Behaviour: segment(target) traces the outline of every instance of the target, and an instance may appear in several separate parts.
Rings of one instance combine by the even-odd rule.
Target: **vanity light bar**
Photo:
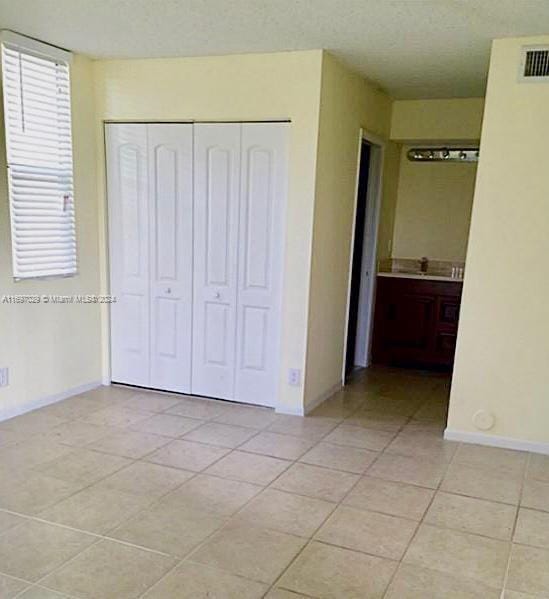
[[[412,161],[425,162],[443,161],[448,162],[477,162],[479,157],[479,148],[412,148],[407,153],[408,160]]]

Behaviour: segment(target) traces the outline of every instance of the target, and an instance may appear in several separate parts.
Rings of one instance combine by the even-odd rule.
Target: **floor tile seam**
[[[504,595],[508,583],[512,557],[512,550],[516,533],[519,515],[521,508],[525,484],[526,482],[528,470],[532,459],[532,454],[528,452],[521,485],[512,531],[511,538],[511,546],[509,552],[505,571],[503,581],[503,585],[502,598]]]
[[[425,518],[431,507],[437,494],[440,490],[441,485],[445,475],[450,465],[448,464],[443,475],[441,477],[433,492],[426,508],[423,513],[422,517],[418,522],[416,528],[407,545],[403,553],[398,565],[393,574],[383,594],[383,599],[387,597],[388,592],[404,560],[416,538],[420,530],[425,523]]]

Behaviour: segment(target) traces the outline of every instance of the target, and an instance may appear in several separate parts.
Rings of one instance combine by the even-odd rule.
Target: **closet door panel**
[[[152,124],[148,126],[149,203],[151,276],[150,289],[151,315],[151,387],[173,391],[189,393],[191,386],[192,285],[192,256],[193,246],[192,213],[193,208],[192,193],[193,141],[192,124]]]
[[[109,210],[109,236],[111,293],[118,299],[111,306],[111,378],[115,382],[144,386],[149,386],[149,355],[150,351],[149,336],[150,319],[149,280],[149,237],[147,171],[147,125],[133,124],[108,124],[106,130],[108,206]]]
[[[193,360],[192,393],[202,395],[230,399],[234,398],[236,308],[240,164],[240,146],[241,124],[203,124],[194,126],[195,141],[194,152],[194,293],[193,316]]]
[[[237,362],[235,386],[235,399],[243,402],[273,406],[276,402],[278,389],[281,305],[286,196],[287,192],[287,141],[288,123],[255,123],[242,125],[242,169],[240,213],[238,301],[237,310]]]

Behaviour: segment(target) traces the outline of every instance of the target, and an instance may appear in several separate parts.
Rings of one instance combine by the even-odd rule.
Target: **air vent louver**
[[[521,73],[521,79],[528,81],[538,81],[543,80],[549,82],[549,46],[532,48],[532,47],[523,48],[523,55]]]

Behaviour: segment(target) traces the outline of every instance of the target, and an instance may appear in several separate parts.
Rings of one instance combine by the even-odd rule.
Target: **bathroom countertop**
[[[388,272],[378,272],[376,276],[383,277],[400,278],[404,278],[422,280],[428,280],[441,281],[461,283],[463,282],[463,278],[454,278],[450,276],[438,275],[430,274],[426,273]]]

